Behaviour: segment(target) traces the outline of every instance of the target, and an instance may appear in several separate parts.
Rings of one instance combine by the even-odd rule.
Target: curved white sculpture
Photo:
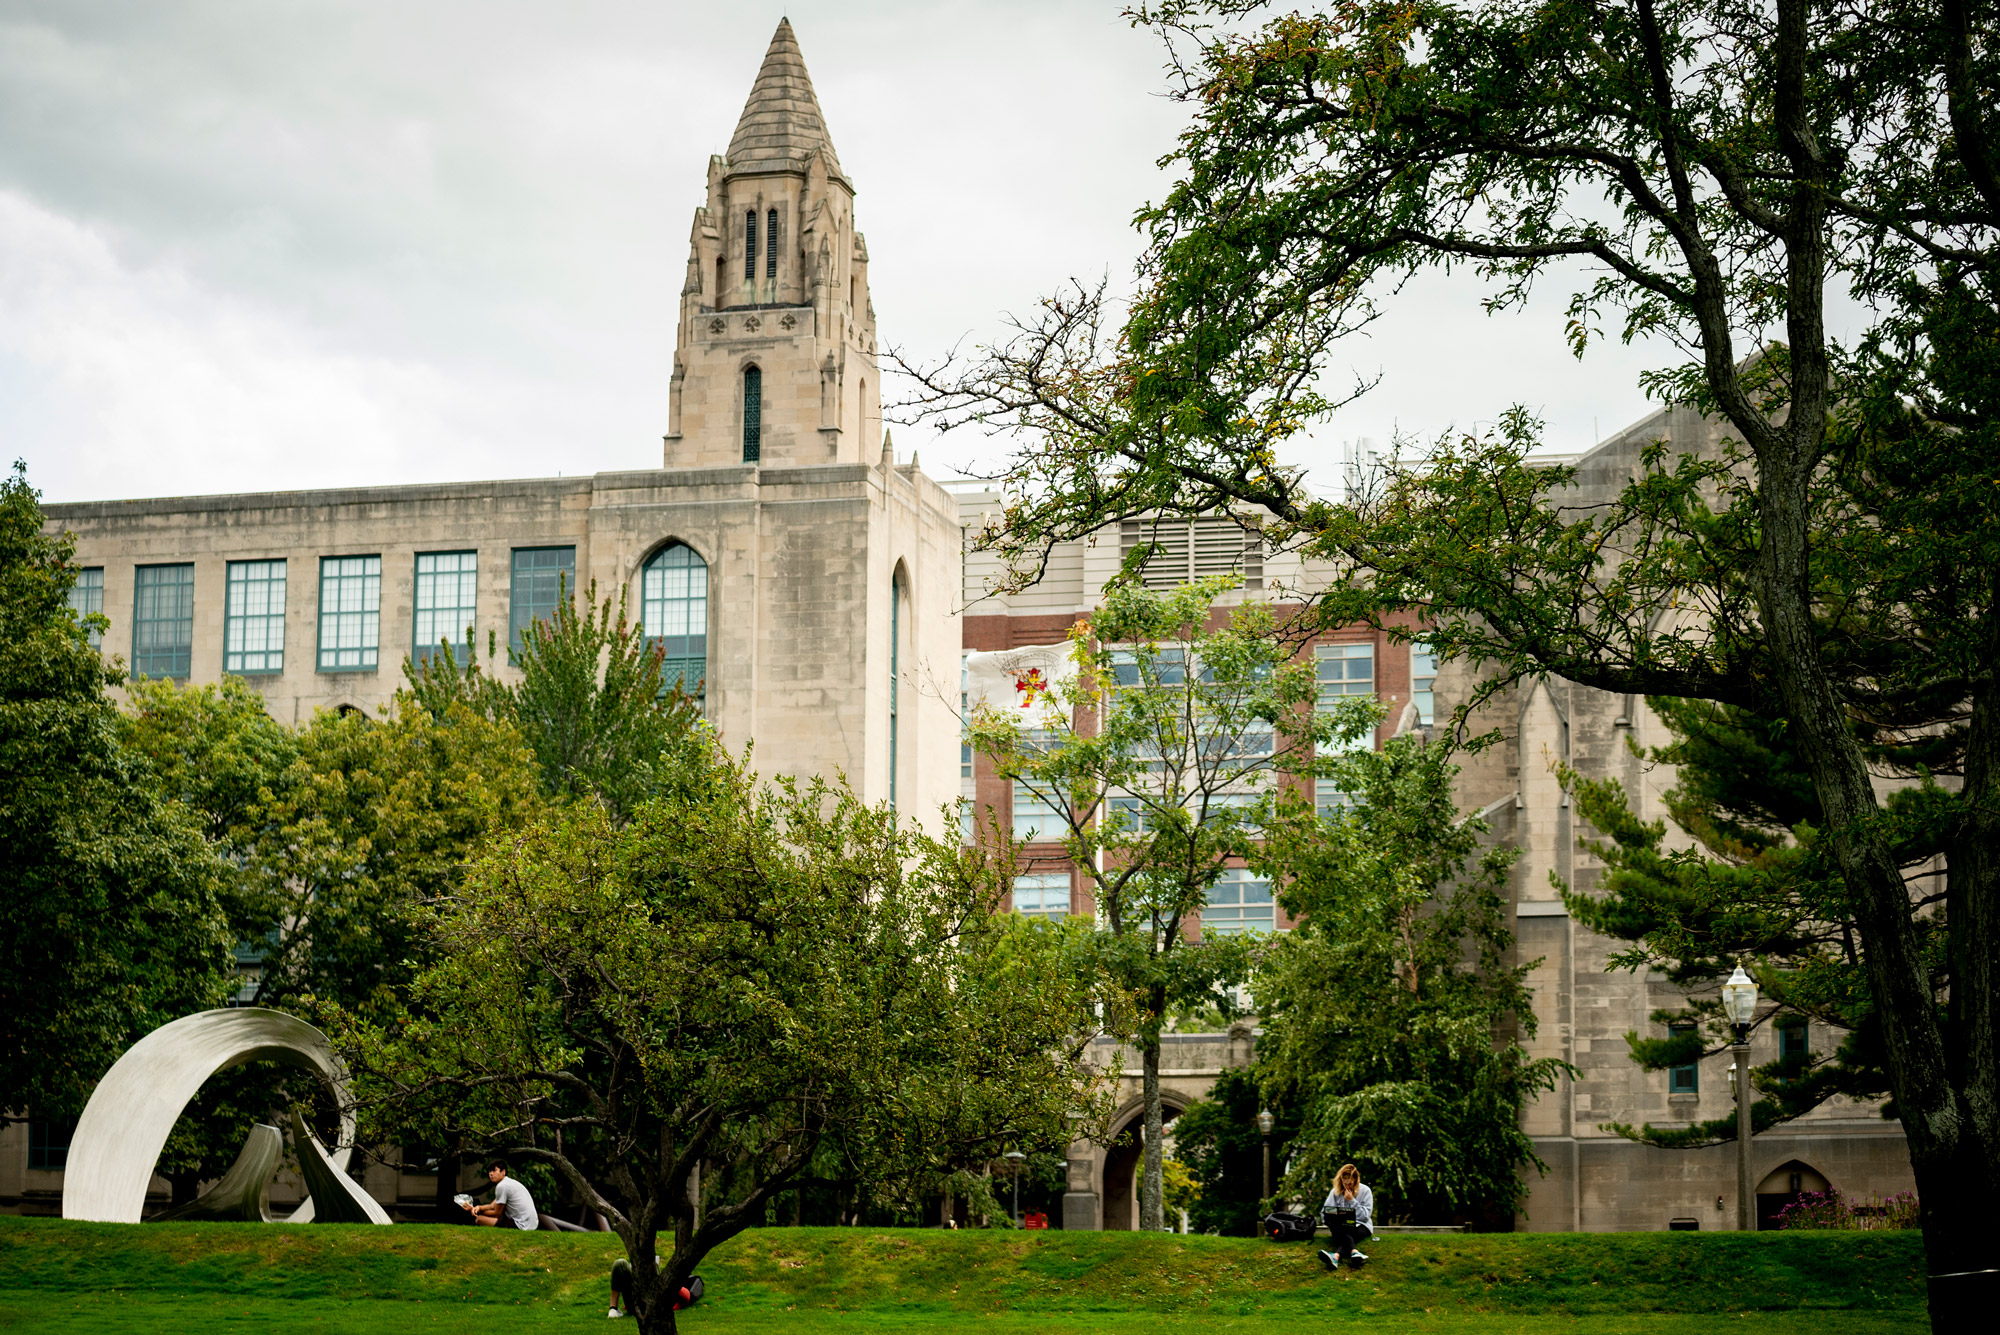
[[[274,1222],[269,1211],[269,1187],[282,1156],[283,1136],[277,1127],[260,1123],[252,1126],[235,1162],[223,1177],[193,1201],[155,1216],[154,1222],[187,1221],[225,1221]]]
[[[276,1061],[313,1072],[330,1084],[340,1107],[340,1150],[326,1158],[344,1176],[355,1131],[344,1070],[320,1030],[293,1016],[259,1007],[204,1011],[163,1025],[132,1046],[100,1081],[75,1128],[64,1178],[63,1216],[71,1220],[140,1223],[148,1183],[165,1142],[185,1106],[216,1072],[256,1060]],[[286,1222],[305,1223],[315,1218],[315,1201],[308,1199]]]
[[[327,1153],[307,1126],[299,1109],[295,1106],[290,1113],[294,1147],[311,1196],[305,1204],[314,1207],[316,1221],[334,1223],[362,1223],[387,1225],[392,1222],[381,1205],[363,1191]],[[296,1214],[288,1222],[296,1222]]]

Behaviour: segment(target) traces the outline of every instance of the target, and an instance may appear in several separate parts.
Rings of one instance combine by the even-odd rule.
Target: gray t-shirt
[[[510,1177],[504,1177],[494,1186],[494,1200],[503,1206],[502,1219],[521,1230],[536,1230],[539,1225],[539,1216],[530,1192],[522,1183]]]

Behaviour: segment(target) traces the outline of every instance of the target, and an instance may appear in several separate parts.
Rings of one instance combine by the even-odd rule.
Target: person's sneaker
[[[613,1319],[621,1318],[622,1314],[617,1308],[613,1307],[608,1310],[606,1318]]]
[[[1331,1273],[1337,1269],[1338,1260],[1330,1251],[1320,1250],[1317,1254],[1325,1270]]]
[[[1366,1254],[1358,1250],[1356,1250],[1350,1253],[1350,1264],[1352,1268],[1358,1269],[1369,1259]]]

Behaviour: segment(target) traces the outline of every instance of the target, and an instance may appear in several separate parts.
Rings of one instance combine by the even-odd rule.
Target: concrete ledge
[[[1377,1236],[1402,1235],[1460,1234],[1470,1231],[1467,1225],[1438,1225],[1430,1226],[1408,1225],[1378,1225],[1373,1230]]]

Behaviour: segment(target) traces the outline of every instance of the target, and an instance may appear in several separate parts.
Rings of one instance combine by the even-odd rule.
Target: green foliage
[[[1100,1081],[1082,1060],[1092,1001],[1050,937],[992,921],[993,875],[983,858],[898,825],[895,815],[822,780],[765,787],[708,739],[696,735],[667,751],[658,794],[620,827],[597,802],[561,807],[490,846],[430,929],[436,960],[413,981],[411,1014],[386,1024],[356,1018],[343,1038],[367,1104],[403,1125],[430,1126],[433,1143],[455,1133],[555,1167],[565,1187],[609,1217],[633,1262],[640,1329],[673,1329],[662,1285],[680,1283],[715,1246],[763,1218],[768,1201],[833,1144],[864,1179],[921,1190],[970,1154],[1062,1135],[1065,1113],[1089,1102]],[[689,1191],[700,1171],[700,1224]]]
[[[1583,843],[1605,866],[1598,894],[1581,895],[1559,886],[1574,917],[1597,932],[1633,943],[1611,959],[1614,967],[1657,970],[1697,994],[1683,1008],[1655,1013],[1657,1024],[1687,1023],[1693,1031],[1669,1039],[1627,1034],[1634,1058],[1649,1071],[1689,1062],[1726,1047],[1732,1034],[1714,990],[1740,959],[1755,961],[1762,994],[1776,1004],[1757,1023],[1819,1025],[1820,1049],[1753,1069],[1753,1125],[1760,1131],[1810,1111],[1834,1095],[1877,1100],[1890,1090],[1882,1033],[1867,972],[1859,957],[1860,924],[1822,832],[1826,821],[1789,728],[1728,705],[1655,697],[1648,701],[1674,735],[1671,744],[1650,750],[1649,760],[1676,766],[1676,782],[1664,797],[1675,824],[1695,839],[1693,848],[1665,850],[1666,823],[1638,821],[1616,780],[1591,781],[1563,770],[1580,815],[1606,837]],[[1893,844],[1902,865],[1913,874],[1946,847],[1941,818],[1950,802],[1931,784],[1894,792],[1885,806],[1898,831]],[[1608,1128],[1648,1143],[1679,1149],[1735,1139],[1734,1115],[1688,1126]],[[1925,920],[1926,950],[1942,964],[1942,923]],[[1825,1041],[1832,1030],[1842,1035],[1836,1048]]]
[[[1168,1157],[1163,1162],[1163,1204],[1170,1228],[1177,1229],[1181,1218],[1185,1214],[1191,1218],[1192,1212],[1199,1204],[1202,1193],[1201,1185],[1188,1165],[1178,1158]]]
[[[1385,1217],[1410,1216],[1423,1222],[1511,1213],[1525,1194],[1522,1165],[1543,1166],[1519,1124],[1523,1103],[1554,1085],[1567,1066],[1555,1058],[1530,1058],[1519,1039],[1534,1034],[1534,1013],[1524,978],[1533,965],[1508,965],[1512,941],[1503,891],[1512,852],[1478,850],[1483,823],[1460,815],[1452,799],[1448,745],[1405,733],[1377,752],[1354,752],[1341,759],[1341,788],[1356,795],[1358,804],[1326,821],[1299,820],[1273,830],[1267,857],[1293,871],[1283,902],[1301,922],[1265,955],[1254,988],[1267,1016],[1257,1062],[1265,1093],[1276,1104],[1300,1109],[1283,1195],[1318,1203],[1344,1161],[1359,1164]]]
[[[1273,1203],[1262,1197],[1264,1140],[1255,1118],[1267,1106],[1254,1068],[1231,1068],[1220,1073],[1205,1097],[1187,1107],[1173,1123],[1176,1153],[1186,1162],[1200,1193],[1190,1209],[1190,1226],[1194,1232],[1246,1237],[1257,1235],[1259,1218]],[[1281,1104],[1271,1108],[1274,1120],[1271,1148],[1274,1187],[1281,1176],[1300,1122],[1297,1108]]]
[[[648,643],[640,625],[630,620],[622,589],[615,614],[609,599],[598,605],[593,582],[579,607],[572,591],[559,596],[552,618],[524,629],[521,650],[510,655],[520,677],[510,685],[481,667],[469,629],[462,663],[455,648],[446,642],[420,666],[406,659],[404,671],[414,697],[436,717],[444,717],[455,703],[519,731],[534,756],[546,794],[560,802],[595,797],[622,823],[658,788],[665,754],[691,737],[701,714],[697,698],[685,693],[678,681],[669,690],[662,673],[662,650]],[[488,663],[498,642],[489,636]]]
[[[260,695],[238,677],[215,685],[149,681],[131,686],[131,712],[120,715],[117,728],[128,752],[145,765],[152,788],[192,816],[225,868],[222,901],[248,970],[242,996],[251,1003],[310,1014],[323,1005],[370,1011],[393,1005],[424,955],[418,924],[482,841],[540,806],[534,762],[513,731],[456,704],[437,717],[400,696],[382,721],[323,711],[297,732],[269,718]],[[319,1092],[314,1082],[287,1068],[261,1064],[221,1074],[207,1083],[175,1125],[157,1169],[172,1182],[176,1203],[192,1198],[199,1179],[218,1177],[232,1162],[251,1123]]]
[[[232,971],[221,893],[226,873],[188,809],[158,794],[140,763],[120,745],[117,711],[106,690],[125,679],[121,665],[103,661],[65,601],[76,575],[69,538],[49,536],[23,466],[0,484],[0,1092],[0,1111],[58,1116],[79,1111],[93,1081],[133,1041],[161,1023],[220,1000]]]
[[[1106,1015],[1107,1028],[1131,1036],[1141,1055],[1146,1104],[1145,1163],[1140,1185],[1141,1228],[1161,1227],[1160,1036],[1177,1015],[1199,1012],[1228,1018],[1237,1011],[1234,996],[1260,945],[1249,935],[1196,935],[1211,890],[1226,869],[1261,848],[1264,828],[1299,810],[1305,800],[1293,779],[1325,770],[1322,752],[1350,743],[1378,717],[1371,701],[1318,711],[1312,664],[1296,659],[1270,608],[1246,603],[1211,627],[1213,600],[1232,583],[1218,578],[1161,594],[1125,582],[1110,587],[1101,606],[1069,636],[1075,677],[1050,683],[1031,729],[1010,714],[984,706],[969,728],[974,747],[993,758],[1000,777],[1021,782],[1055,808],[1062,847],[1090,890],[1097,911],[1099,964],[1129,1003],[1129,1016]]]

